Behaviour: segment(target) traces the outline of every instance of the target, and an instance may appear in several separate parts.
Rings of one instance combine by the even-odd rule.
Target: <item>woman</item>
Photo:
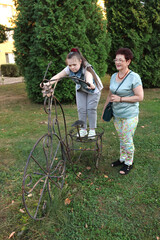
[[[120,141],[120,158],[116,161],[112,163],[112,167],[115,167],[121,165],[120,174],[125,175],[129,173],[133,166],[134,148],[133,137],[138,123],[139,107],[139,102],[143,100],[144,95],[141,78],[138,74],[130,70],[129,66],[133,58],[133,54],[131,50],[127,48],[119,48],[116,53],[116,57],[114,60],[116,68],[119,71],[112,75],[110,83],[110,88],[104,108],[104,110],[109,102],[113,102],[112,106],[113,106],[114,125],[118,134]],[[115,95],[115,92],[118,86],[123,80],[125,78],[124,82],[120,86]]]

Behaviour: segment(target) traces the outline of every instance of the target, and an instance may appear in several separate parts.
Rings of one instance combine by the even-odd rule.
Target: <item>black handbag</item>
[[[112,102],[109,102],[106,107],[104,111],[103,115],[102,119],[103,117],[103,120],[108,122],[112,119],[113,115]],[[127,77],[131,72],[131,70],[119,85],[116,90],[115,93],[115,95],[118,89],[122,84]]]
[[[112,103],[113,102],[109,102],[106,107],[103,114],[103,120],[109,122],[112,118],[113,116]]]

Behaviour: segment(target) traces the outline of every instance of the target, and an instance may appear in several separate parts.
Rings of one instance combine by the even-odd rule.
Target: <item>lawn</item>
[[[159,163],[160,157],[160,89],[145,89],[145,99],[140,105],[140,117],[134,140],[135,144],[135,149],[134,168],[127,176],[121,176],[118,172],[119,168],[112,168],[110,163],[119,157],[119,142],[112,121],[108,123],[101,122],[100,117],[107,94],[108,88],[106,82],[101,98],[98,109],[98,126],[103,127],[105,131],[103,137],[103,153],[98,170],[94,171],[89,179],[79,181],[72,170],[71,166],[67,163],[67,169],[65,183],[63,189],[56,191],[49,215],[43,221],[35,221],[31,219],[25,211],[22,201],[22,182],[24,169],[29,154],[33,146],[38,138],[47,132],[47,116],[44,112],[43,105],[34,104],[28,100],[25,89],[24,83],[7,85],[0,86],[0,178],[1,190],[0,201],[1,205],[0,212],[0,239],[33,240],[109,240],[156,240],[160,239],[160,182],[159,178],[160,172]],[[77,120],[77,111],[75,105],[63,105],[67,123],[67,128],[70,128],[71,124]],[[92,160],[92,154],[90,154],[90,160]]]

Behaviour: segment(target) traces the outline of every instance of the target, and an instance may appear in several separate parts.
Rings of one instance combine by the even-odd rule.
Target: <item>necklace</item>
[[[119,75],[119,71],[118,74],[118,78],[121,80],[128,74],[129,70],[128,69],[127,72],[123,75],[125,76],[120,77]]]

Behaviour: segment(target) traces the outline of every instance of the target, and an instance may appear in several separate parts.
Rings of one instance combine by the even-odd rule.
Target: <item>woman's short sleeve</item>
[[[132,85],[133,89],[139,86],[140,84],[142,87],[142,82],[140,77],[139,74],[135,73],[134,72],[133,82],[132,80]]]

